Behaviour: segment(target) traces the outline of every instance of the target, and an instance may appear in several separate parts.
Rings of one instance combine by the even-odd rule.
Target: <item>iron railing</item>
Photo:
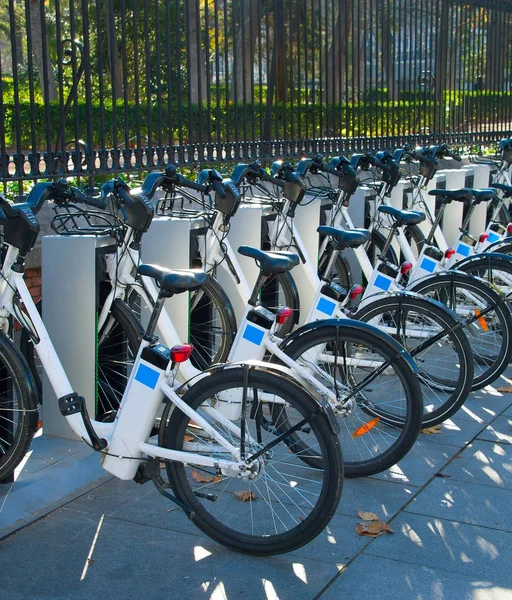
[[[1,4],[0,55],[0,177],[3,182],[67,175],[86,177],[159,168],[169,161],[183,166],[281,157],[290,159],[318,151],[329,154],[395,146],[408,141],[426,143],[442,140],[459,145],[489,144],[512,133],[512,3],[508,0],[149,0],[53,0],[7,0]]]

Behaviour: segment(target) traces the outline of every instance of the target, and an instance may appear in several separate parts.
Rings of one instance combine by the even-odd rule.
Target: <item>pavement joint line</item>
[[[407,508],[426,487],[436,479],[438,479],[437,474],[442,472],[465,450],[466,450],[481,433],[510,407],[506,407],[498,414],[488,424],[484,424],[481,430],[472,438],[461,447],[458,450],[452,457],[448,459],[446,463],[439,468],[423,485],[419,486],[417,490],[390,518],[387,523],[391,524],[398,516],[401,512],[407,512],[410,514],[418,514],[406,510]],[[331,580],[314,596],[312,600],[318,600],[335,582],[348,568],[379,536],[373,538],[352,557],[347,562]]]
[[[455,519],[449,519],[441,517],[434,515],[430,515],[423,513],[418,513],[413,511],[409,511],[405,510],[404,513],[417,516],[428,518],[432,518],[449,522],[456,523],[462,525],[466,525],[472,527],[476,527],[492,531],[498,531],[507,533],[512,534],[512,528],[510,530],[491,526],[487,525],[470,523],[466,521],[462,521]]]

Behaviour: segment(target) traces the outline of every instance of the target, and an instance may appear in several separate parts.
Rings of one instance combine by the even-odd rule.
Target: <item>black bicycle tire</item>
[[[201,370],[203,370],[216,363],[223,363],[226,361],[237,331],[237,324],[235,314],[231,303],[226,293],[217,280],[209,276],[206,284],[199,289],[191,293],[191,299],[190,303],[191,307],[194,305],[194,299],[197,294],[204,293],[215,302],[215,308],[221,316],[221,323],[222,332],[221,343],[215,355],[209,360],[204,360],[204,358],[200,353],[199,337],[199,332],[203,330],[202,323],[196,323],[194,319],[194,309],[191,308],[189,331],[189,338],[194,347],[191,357],[192,364]]]
[[[410,310],[423,315],[435,321],[442,331],[446,331],[450,343],[457,355],[459,365],[457,382],[449,396],[440,405],[430,412],[424,412],[423,419],[423,427],[429,427],[440,424],[458,411],[465,401],[471,391],[473,372],[473,361],[471,347],[467,338],[462,329],[458,327],[458,322],[445,307],[426,298],[417,297],[406,295],[395,295],[393,296],[385,296],[363,306],[356,314],[357,319],[364,322],[369,322],[379,314],[393,313],[399,314],[401,319],[405,312]],[[443,383],[440,379],[434,380],[432,374],[435,370],[427,371],[419,369],[418,376],[421,384],[429,389],[442,391],[443,386],[450,392],[452,386]],[[414,349],[409,348],[405,339],[405,346],[415,361],[419,362]],[[397,341],[404,343],[399,335]]]
[[[286,272],[273,275],[268,278],[263,287],[260,295],[262,307],[263,306],[275,312],[279,306],[286,306],[292,309],[292,315],[282,324],[277,327],[276,331],[276,335],[281,338],[286,337],[293,329],[299,321],[300,313],[300,303],[296,285],[290,272]],[[265,300],[265,290],[276,284],[280,286],[283,296],[283,302],[278,305],[273,302]]]
[[[383,335],[373,335],[371,331],[364,331],[346,328],[341,331],[339,327],[323,325],[320,320],[318,326],[297,337],[288,344],[283,345],[282,350],[294,360],[298,360],[316,345],[321,344],[327,344],[334,341],[339,344],[340,330],[347,343],[364,343],[369,347],[386,357],[386,361],[397,371],[398,377],[406,392],[407,414],[404,419],[396,420],[392,424],[389,413],[385,414],[377,409],[366,413],[383,419],[383,422],[392,425],[400,434],[395,443],[382,453],[366,460],[351,461],[347,456],[347,443],[355,443],[350,441],[351,435],[344,436],[343,425],[343,417],[340,418],[340,428],[341,444],[344,455],[345,477],[363,477],[377,474],[390,468],[405,456],[415,442],[421,426],[423,413],[421,389],[408,361],[401,355],[397,353],[395,345],[387,343]]]
[[[98,368],[98,384],[96,416],[100,420],[112,420],[121,402],[125,387],[123,383],[128,381],[130,359],[126,360],[126,374],[119,373],[121,362],[116,355],[112,363],[112,367],[109,367],[107,348],[105,339],[102,339],[102,330],[98,334],[97,364]],[[112,305],[109,317],[104,327],[108,324],[110,318],[114,323],[111,331],[119,331],[120,339],[117,344],[126,342],[128,351],[134,359],[142,340],[143,329],[126,303],[117,298]],[[109,392],[102,384],[101,373],[109,370],[115,374],[115,369],[122,380],[116,380],[116,390],[111,383]],[[105,358],[102,362],[102,353]]]
[[[4,428],[2,424],[3,418],[14,424],[15,418],[9,419],[6,415],[8,408],[0,410],[0,436],[2,440],[0,451],[0,481],[11,475],[23,459],[30,445],[38,424],[38,402],[36,389],[31,372],[20,350],[3,331],[0,335],[0,370],[7,369],[10,377],[12,377],[13,382],[20,407],[11,409],[18,415],[16,431],[12,432],[13,438],[9,449],[5,451],[1,449],[6,442],[4,438]]]
[[[188,340],[194,347],[191,356],[191,363],[200,370],[204,370],[214,364],[225,362],[229,353],[237,331],[236,317],[231,303],[224,290],[215,278],[209,275],[205,284],[201,288],[190,293],[189,333]],[[210,299],[215,310],[217,310],[220,317],[221,342],[215,354],[207,359],[204,348],[204,335],[209,335],[201,316],[204,316],[204,311],[210,309],[197,303],[196,298],[200,295]],[[127,294],[126,303],[134,312],[138,319],[140,315],[140,305],[141,297],[136,289],[132,288]],[[197,323],[194,319],[195,313],[197,317]]]
[[[334,281],[346,289],[349,289],[353,283],[351,273],[344,259],[338,255],[334,263],[334,270],[333,274],[326,277],[325,270],[332,252],[335,251],[329,242],[326,248],[319,260],[318,269],[318,276],[323,280]]]
[[[324,458],[324,467],[326,474],[318,501],[310,515],[299,521],[294,528],[286,532],[264,537],[249,535],[232,529],[221,523],[204,508],[190,486],[182,463],[172,462],[166,463],[169,480],[177,499],[193,511],[193,522],[211,538],[228,547],[246,553],[256,555],[268,555],[288,552],[304,545],[323,531],[335,512],[341,494],[343,471],[341,448],[324,415],[318,414],[309,425],[319,433],[318,439]],[[318,406],[305,390],[292,380],[284,378],[264,369],[245,371],[244,366],[219,370],[200,380],[189,389],[183,397],[184,402],[196,409],[217,390],[226,390],[239,386],[246,372],[248,388],[261,388],[278,393],[291,404],[301,408],[301,414],[317,414]],[[168,404],[162,417],[163,425],[160,430],[160,446],[181,450],[189,417]]]
[[[447,298],[449,308],[457,313],[457,308],[454,302],[454,292],[457,287],[474,294],[485,300],[488,306],[495,305],[494,312],[496,316],[502,340],[500,348],[494,361],[489,365],[485,371],[481,371],[473,377],[472,391],[476,391],[490,384],[505,371],[512,357],[512,315],[501,295],[486,282],[466,273],[453,272],[447,272],[446,276],[442,273],[432,277],[422,278],[411,287],[411,291],[427,295],[438,290],[442,285],[443,295],[433,298],[441,302],[445,296],[445,289],[451,294],[451,299]],[[464,330],[472,347],[475,365],[481,365],[485,364],[483,356],[479,357],[475,344],[471,344],[476,340],[466,326]]]
[[[25,327],[21,330],[19,347],[31,371],[36,388],[39,402],[42,406],[43,401],[42,386],[42,381],[35,362],[34,348],[32,339]],[[40,315],[42,314],[42,299],[39,299],[35,304],[37,310]]]

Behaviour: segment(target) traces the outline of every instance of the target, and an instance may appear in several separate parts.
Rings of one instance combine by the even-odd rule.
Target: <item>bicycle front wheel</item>
[[[336,401],[332,406],[340,426],[340,439],[344,457],[345,473],[347,477],[369,476],[386,470],[403,458],[413,445],[419,432],[423,415],[421,390],[414,372],[406,358],[397,351],[396,344],[387,342],[381,334],[376,335],[354,322],[352,327],[347,326],[348,321],[342,321],[340,326],[324,325],[320,321],[315,328],[305,332],[281,347],[283,351],[336,395]],[[296,446],[301,440],[294,440]]]
[[[441,423],[452,415],[461,407],[471,390],[473,375],[473,359],[470,345],[457,320],[447,308],[437,302],[407,294],[402,293],[376,300],[361,308],[355,315],[358,320],[371,324],[391,335],[405,347],[413,358],[418,368],[418,376],[422,386],[424,406],[423,427],[431,426]]]
[[[38,400],[36,388],[28,366],[21,353],[14,344],[4,333],[0,333],[0,481],[12,474],[25,456],[37,427],[38,419]]]
[[[211,425],[213,429],[245,456],[245,471],[240,474],[194,466],[193,456],[187,463],[167,462],[167,473],[176,497],[192,511],[194,523],[211,538],[226,546],[248,554],[267,555],[288,552],[307,543],[323,530],[335,512],[341,494],[343,473],[341,447],[321,408],[302,387],[287,377],[259,367],[236,366],[213,372],[193,385],[182,399]],[[203,453],[209,456],[227,459],[232,458],[209,433],[169,403],[162,418],[160,445],[168,448]],[[295,432],[302,444],[300,453],[289,452],[287,429],[280,426],[273,416],[281,410],[290,415],[287,422],[299,427]],[[318,468],[310,467],[301,457],[314,455],[319,461]],[[245,407],[239,403],[246,394]]]
[[[505,371],[512,358],[512,315],[507,305],[504,296],[494,289],[485,281],[471,275],[454,271],[450,271],[421,279],[412,287],[412,291],[428,296],[446,305],[458,314],[468,323],[464,330],[470,342],[474,359],[474,374],[472,390],[478,390],[490,384]]]

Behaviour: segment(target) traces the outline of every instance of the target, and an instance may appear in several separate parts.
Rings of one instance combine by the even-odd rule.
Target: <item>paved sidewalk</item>
[[[0,486],[0,535],[39,516],[37,520],[2,539],[0,600],[59,598],[77,600],[104,597],[111,599],[252,599],[389,599],[503,600],[512,598],[512,394],[500,394],[492,390],[473,394],[455,418],[443,425],[441,434],[422,435],[412,451],[398,466],[376,477],[346,481],[341,503],[328,529],[313,542],[291,554],[268,558],[256,558],[231,552],[207,538],[187,520],[183,513],[159,494],[150,483],[143,486],[107,478],[84,446],[70,449],[61,440],[35,442],[34,454],[14,486]],[[361,537],[354,531],[360,510],[376,512],[395,532],[373,539]],[[37,449],[50,441],[54,448],[46,458]],[[58,488],[60,481],[71,482],[74,476],[78,482],[74,489]],[[37,508],[37,491],[45,489]],[[18,505],[30,491],[31,501]],[[62,507],[55,509],[60,491]],[[497,385],[510,384],[503,377]]]

